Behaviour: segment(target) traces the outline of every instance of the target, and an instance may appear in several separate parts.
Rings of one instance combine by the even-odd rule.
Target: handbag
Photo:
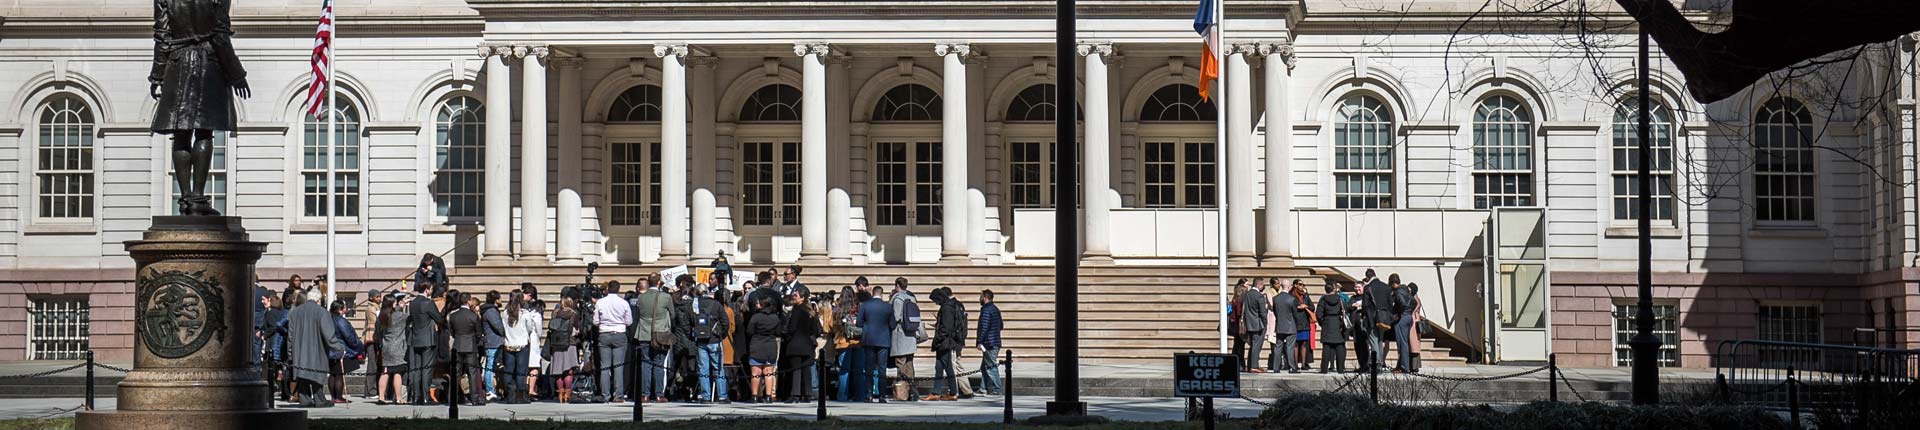
[[[1433,328],[1430,322],[1425,320],[1421,320],[1416,326],[1416,330],[1419,334],[1423,336],[1432,334]]]
[[[845,319],[843,325],[845,328],[845,337],[850,340],[859,340],[864,338],[864,330],[862,326],[854,322],[853,318],[850,316]]]
[[[670,349],[675,345],[677,337],[668,332],[653,332],[651,336],[650,342],[655,349]]]

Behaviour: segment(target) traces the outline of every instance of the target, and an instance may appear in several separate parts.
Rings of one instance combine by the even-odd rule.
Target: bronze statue
[[[205,190],[211,165],[213,132],[236,130],[234,96],[247,99],[251,95],[245,71],[231,43],[232,32],[229,12],[232,0],[155,0],[154,55],[150,77],[151,95],[158,100],[151,131],[172,136],[171,156],[175,171],[174,178],[180,191],[176,203],[184,215],[219,216]]]

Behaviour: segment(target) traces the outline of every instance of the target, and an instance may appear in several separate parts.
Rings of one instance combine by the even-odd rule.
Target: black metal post
[[[1203,411],[1205,415],[1204,420],[1204,430],[1215,430],[1215,422],[1214,399],[1211,397],[1207,397],[1203,399]]]
[[[1557,403],[1558,401],[1559,373],[1557,367],[1557,358],[1556,354],[1550,353],[1548,362],[1549,372],[1548,378],[1549,386],[1549,401]]]
[[[1650,235],[1651,225],[1651,194],[1652,180],[1649,172],[1653,155],[1651,148],[1652,132],[1650,124],[1650,41],[1646,28],[1642,24],[1639,31],[1638,104],[1638,125],[1636,149],[1638,153],[1637,179],[1639,183],[1637,200],[1638,242],[1638,298],[1634,324],[1637,332],[1629,342],[1633,355],[1632,378],[1632,400],[1635,405],[1659,404],[1658,382],[1659,372],[1656,360],[1662,341],[1651,332],[1653,327],[1651,260],[1652,244]]]
[[[276,365],[271,359],[263,359],[262,363],[266,372],[264,377],[267,383],[267,403],[269,410],[275,407],[276,391],[277,376],[275,371]],[[263,358],[267,355],[263,353]]]
[[[1369,375],[1369,390],[1370,398],[1374,404],[1378,404],[1378,397],[1379,393],[1378,386],[1378,377],[1379,371],[1378,366],[1373,366],[1368,369]]]
[[[86,364],[85,377],[86,381],[85,394],[85,409],[90,411],[95,409],[95,399],[96,395],[95,386],[95,356],[93,351],[90,350],[86,352]]]
[[[464,360],[457,358],[452,362],[452,374],[448,379],[446,400],[448,405],[448,418],[451,420],[459,420],[459,407],[460,381],[464,376]]]
[[[636,381],[644,381],[645,377],[635,378],[635,368],[642,371],[651,372],[650,368],[645,365],[638,365],[634,362],[639,360],[638,354],[629,354],[629,359],[626,366],[629,379],[627,387],[628,398],[632,403],[632,422],[641,423],[644,419],[644,409],[645,395],[635,396],[634,392],[641,387]],[[651,347],[644,344],[635,349]]]
[[[1078,69],[1076,48],[1077,32],[1074,0],[1058,0],[1056,12],[1056,57],[1056,106],[1066,106],[1059,111],[1069,113],[1056,116],[1056,139],[1055,160],[1065,160],[1055,164],[1055,196],[1064,196],[1056,199],[1055,212],[1056,257],[1055,340],[1055,400],[1047,405],[1047,414],[1051,416],[1085,416],[1087,405],[1079,398],[1078,285],[1078,273],[1081,241],[1078,233],[1077,196],[1078,173],[1076,164],[1077,120],[1071,113],[1078,110],[1076,91]]]
[[[827,408],[827,391],[825,382],[827,378],[825,349],[816,352],[816,359],[814,364],[815,370],[815,384],[817,393],[816,408],[816,421],[824,421],[828,419]]]
[[[1013,353],[1009,348],[1003,352],[1005,357],[1003,363],[1005,377],[1000,388],[1002,389],[1004,400],[1003,423],[1008,424],[1012,424],[1014,420],[1013,369]]]
[[[1795,367],[1789,366],[1787,370],[1787,378],[1785,382],[1786,386],[1790,416],[1791,428],[1796,429],[1802,428],[1800,416],[1800,403],[1798,395],[1798,382],[1795,376]]]

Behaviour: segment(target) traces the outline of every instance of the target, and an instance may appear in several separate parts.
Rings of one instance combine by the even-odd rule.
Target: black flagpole
[[[1076,155],[1077,70],[1075,0],[1059,0],[1057,4],[1056,51],[1056,101],[1055,178],[1056,254],[1055,353],[1055,400],[1047,404],[1047,415],[1052,416],[1085,416],[1088,406],[1079,399],[1079,358],[1077,293],[1080,239],[1078,233]]]

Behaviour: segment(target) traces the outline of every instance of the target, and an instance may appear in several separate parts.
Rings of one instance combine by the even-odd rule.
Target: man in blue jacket
[[[982,379],[982,395],[1002,395],[1004,389],[1001,379],[1003,375],[997,360],[1001,356],[1003,321],[1000,311],[994,303],[994,292],[990,290],[983,290],[979,297],[981,304],[976,336],[976,346],[983,354],[979,368]]]
[[[862,379],[854,386],[868,388],[855,395],[856,399],[878,403],[885,403],[885,397],[882,390],[888,352],[892,344],[893,330],[896,324],[892,306],[886,301],[869,292],[862,292],[864,299],[859,308],[859,324],[862,329],[861,344],[865,368],[859,369]]]

